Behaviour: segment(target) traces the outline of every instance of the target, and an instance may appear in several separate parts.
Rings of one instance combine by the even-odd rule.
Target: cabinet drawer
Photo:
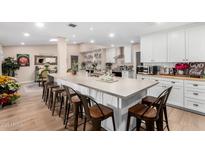
[[[203,102],[203,100],[199,100],[193,99],[185,98],[185,107],[189,109],[201,112],[205,113],[205,103],[201,103]]]
[[[203,102],[205,105],[205,91],[201,91],[193,89],[186,89],[185,92],[185,96],[190,98],[204,100],[204,102]]]
[[[205,82],[189,81],[185,81],[185,88],[187,89],[191,88],[192,89],[196,89],[205,90]]]

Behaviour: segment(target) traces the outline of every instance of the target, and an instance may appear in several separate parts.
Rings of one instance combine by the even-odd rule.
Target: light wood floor
[[[32,84],[22,86],[20,91],[22,96],[17,103],[12,106],[9,106],[0,111],[0,130],[20,130],[24,131],[29,130],[27,131],[34,130],[49,131],[60,130],[72,130],[72,127],[68,127],[68,129],[64,129],[62,118],[60,118],[56,115],[51,117],[51,113],[45,105],[41,100],[42,89]],[[176,131],[194,131],[205,130],[205,116],[200,115],[189,112],[174,108],[168,106],[168,114],[170,129]],[[79,127],[79,130],[82,130],[82,127]],[[89,125],[88,128],[89,130]]]

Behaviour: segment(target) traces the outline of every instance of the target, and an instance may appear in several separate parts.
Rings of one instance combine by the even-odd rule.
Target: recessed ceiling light
[[[25,37],[29,37],[31,35],[29,33],[25,33],[23,34]]]
[[[131,39],[130,43],[134,43],[133,39],[132,41]]]
[[[74,34],[71,36],[74,38],[77,36]]]
[[[92,31],[93,31],[93,27],[90,27],[89,30]]]
[[[40,28],[42,28],[46,25],[44,23],[40,22],[36,22],[35,25]]]
[[[109,36],[110,37],[112,38],[116,35],[114,33],[110,33]]]
[[[23,42],[21,42],[21,45],[25,45],[25,43]]]
[[[95,40],[90,40],[90,43],[95,43]]]
[[[113,44],[111,44],[111,47],[115,47],[115,45]]]
[[[59,40],[56,38],[52,38],[48,41],[53,42],[57,42]]]

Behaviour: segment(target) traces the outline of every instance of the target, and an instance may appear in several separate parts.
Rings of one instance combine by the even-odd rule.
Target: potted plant
[[[73,75],[76,75],[78,70],[78,63],[74,62],[73,61],[71,68],[68,69],[67,72],[72,72]]]
[[[5,58],[2,64],[2,74],[5,75],[14,77],[15,75],[15,71],[19,69],[20,67],[20,66],[17,62],[17,61],[13,59],[15,58],[10,57],[6,58]]]

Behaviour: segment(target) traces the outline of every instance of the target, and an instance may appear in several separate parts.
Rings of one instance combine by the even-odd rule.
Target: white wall
[[[68,45],[67,48],[68,55],[67,53],[68,58],[66,59],[68,59],[67,64],[68,68],[71,68],[71,56],[74,55],[79,57],[79,64],[81,65],[82,60],[83,58],[81,54],[80,53],[80,45]]]
[[[30,56],[30,66],[26,67],[20,67],[20,71],[19,69],[17,72],[18,75],[16,76],[18,81],[21,82],[29,82],[34,81],[35,76],[33,75],[35,74],[34,55],[42,55],[57,56],[57,46],[55,45],[40,45],[38,46],[15,46],[3,47],[4,54],[5,56],[3,57],[13,57],[16,59],[17,54],[29,54]]]

